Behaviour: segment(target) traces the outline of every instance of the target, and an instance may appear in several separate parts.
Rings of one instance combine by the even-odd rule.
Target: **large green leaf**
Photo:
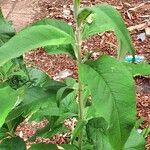
[[[17,100],[18,94],[17,96],[17,92],[8,86],[4,86],[6,87],[0,87],[0,127],[2,126],[5,121],[6,118],[9,112],[11,111],[15,104]]]
[[[119,45],[118,52],[118,56],[119,58],[123,58],[126,53],[126,52],[130,52],[133,56],[134,54],[134,52],[131,40],[129,34],[129,33],[120,15],[115,8],[107,4],[100,4],[102,5],[97,5],[90,8],[85,8],[85,9],[89,10],[89,13],[91,9],[93,13],[88,17],[86,22],[84,25],[84,29],[82,34],[82,38],[84,39],[89,37],[90,36],[107,31],[114,31],[118,41]],[[84,9],[83,8],[83,13],[84,11]],[[81,12],[82,14],[82,11]]]
[[[61,30],[69,35],[74,39],[74,33],[73,28],[64,21],[63,20],[49,19],[43,19],[39,21],[38,21],[32,25],[50,25],[55,27]],[[60,54],[60,52],[65,54],[69,54],[70,56],[75,57],[72,45],[70,44],[66,45],[60,45],[48,46],[44,47],[47,53],[48,52],[50,54]]]
[[[49,25],[57,28],[65,32],[73,38],[74,38],[74,33],[73,28],[69,25],[68,24],[68,23],[62,20],[53,19],[49,19],[45,18],[47,19],[43,19],[34,23],[33,25]]]
[[[34,144],[31,146],[32,147],[28,149],[30,150],[58,150],[57,146],[52,144]]]
[[[5,43],[13,36],[15,35],[15,31],[11,23],[7,22],[4,18],[1,10],[0,8],[0,47]]]
[[[100,116],[102,117],[108,122],[109,126],[109,138],[111,145],[115,148],[113,149],[118,150],[122,149],[130,133],[130,132],[134,125],[136,118],[135,91],[134,82],[132,78],[132,75],[128,71],[125,66],[122,65],[122,63],[118,62],[115,58],[107,56],[103,56],[97,60],[92,62],[88,62],[85,64],[80,64],[79,67],[79,78],[82,84],[83,84],[87,85],[91,92],[92,98],[92,105],[88,110],[88,117],[95,116]]]
[[[87,126],[86,124],[86,128],[87,136],[89,140],[93,145],[93,150],[111,150],[113,149],[110,144],[109,141],[108,137],[107,136],[107,131],[108,125],[104,118],[98,117],[100,118],[94,118],[88,121]]]
[[[124,150],[144,150],[145,144],[145,140],[143,136],[141,135],[143,134],[139,134],[135,128],[133,128],[128,139],[126,143],[125,142]]]
[[[1,144],[0,145],[0,150],[26,150],[26,145],[24,141],[22,141],[24,140],[19,137],[15,137],[13,138],[8,139],[8,138],[3,140]]]
[[[73,38],[65,32],[53,26],[49,25],[39,25],[31,27],[25,29],[20,32],[15,36],[12,38],[5,44],[1,47],[0,48],[0,65],[2,65],[11,59],[19,56],[32,49],[39,48],[37,47],[42,47],[50,45],[57,45],[66,44],[70,44],[73,42]]]
[[[141,76],[150,75],[150,64],[146,63],[147,62],[143,62],[139,64],[129,63],[124,63],[124,64],[127,68],[132,74],[134,76],[136,76],[143,75]]]

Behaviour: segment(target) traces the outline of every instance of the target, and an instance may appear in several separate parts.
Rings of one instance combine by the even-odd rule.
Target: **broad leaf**
[[[49,54],[51,55],[54,54],[67,54],[72,57],[75,58],[75,56],[73,48],[71,44],[67,45],[63,45],[49,46],[44,47],[45,51]]]
[[[6,77],[5,78],[8,76],[11,69],[13,65],[14,64],[10,61],[6,62],[8,63],[4,63],[6,64],[1,67],[0,68],[0,78]]]
[[[114,58],[112,57],[107,56],[103,56],[98,59],[98,60],[91,62],[92,61],[85,63],[87,64],[80,64],[79,67],[79,78],[82,84],[83,84],[87,85],[91,92],[92,98],[92,105],[88,110],[88,116],[86,117],[96,116],[100,116],[102,117],[108,122],[109,126],[109,139],[111,144],[114,148],[114,149],[118,150],[122,149],[130,133],[130,132],[134,125],[136,118],[135,119],[136,114],[135,95],[135,91],[134,82],[132,78],[132,76],[124,66]]]
[[[33,26],[38,25],[49,25],[55,27],[64,32],[65,32],[73,38],[74,38],[74,33],[73,28],[69,25],[68,24],[68,23],[62,20],[52,19],[43,19],[39,21],[38,21],[33,24]]]
[[[0,8],[0,47],[5,43],[12,37],[15,35],[15,31],[11,23],[10,23],[5,20],[1,10]]]
[[[39,21],[38,21],[32,25],[49,25],[57,28],[68,34],[68,36],[71,36],[74,40],[74,32],[72,27],[62,20],[50,19],[43,19]],[[50,54],[60,54],[60,52],[65,54],[69,54],[70,56],[75,57],[73,48],[71,44],[67,44],[69,45],[62,45],[48,46],[44,47],[47,53],[48,52]]]
[[[113,149],[110,144],[109,141],[108,136],[107,138],[107,133],[108,125],[104,118],[98,117],[100,118],[94,118],[88,121],[87,126],[86,124],[86,128],[87,136],[89,140],[93,145],[93,150],[111,150]]]
[[[59,108],[58,106],[57,108],[57,104],[54,102],[49,101],[51,102],[47,103],[47,106],[44,107],[39,110],[34,114],[33,115],[34,118],[36,118],[36,116],[41,117],[45,118],[43,117],[47,116],[61,116],[62,114],[62,113]]]
[[[50,79],[45,82],[44,83],[42,86],[42,88],[46,91],[51,91],[56,92],[61,88],[66,86],[67,85],[62,82],[57,81]]]
[[[1,144],[0,145],[0,150],[26,150],[26,145],[24,141],[22,141],[24,140],[19,137],[15,137],[13,138],[8,139],[8,138],[3,140]]]
[[[124,150],[144,150],[145,144],[145,140],[143,136],[141,135],[143,134],[139,134],[135,128],[133,128],[128,139],[126,143],[125,142]]]
[[[30,150],[58,150],[57,146],[52,144],[34,144],[31,146],[32,147],[28,149]]]
[[[47,25],[40,25],[31,27],[25,29],[20,32],[15,36],[12,38],[5,44],[1,47],[0,48],[0,65],[2,65],[11,59],[19,56],[30,50],[40,47],[42,47],[50,45],[56,45],[67,44],[71,44],[73,41],[72,37],[63,31],[53,26]]]
[[[74,130],[73,130],[71,142],[73,143],[76,138],[78,137],[81,132],[83,128],[86,124],[86,121],[84,120],[78,120],[77,124]]]
[[[35,83],[32,85],[36,86],[40,86],[40,87],[49,80],[49,76],[44,72],[38,69],[34,68],[27,68],[29,78],[31,78],[29,79]]]
[[[6,118],[8,114],[12,109],[14,106],[17,100],[18,94],[17,96],[17,91],[14,90],[8,86],[4,86],[6,87],[0,87],[0,127],[2,126],[5,121]]]
[[[58,90],[56,97],[58,105],[59,105],[60,101],[70,93],[73,91],[73,90],[66,86],[67,87],[63,87]]]
[[[69,112],[72,113],[76,113],[74,114],[78,113],[78,106],[76,100],[76,94],[73,90],[73,92],[69,93],[65,98],[61,100],[60,105],[60,110],[65,113]]]
[[[131,40],[129,34],[128,30],[127,30],[125,25],[119,13],[111,6],[107,4],[100,4],[102,5],[97,5],[90,8],[85,8],[92,10],[93,13],[89,16],[90,18],[89,17],[86,24],[85,22],[84,29],[82,35],[83,39],[87,38],[90,36],[107,31],[114,31],[117,38],[119,44],[118,55],[119,58],[123,58],[126,53],[129,52],[134,56],[134,52]]]
[[[64,78],[66,79],[64,80],[66,85],[70,88],[74,89],[78,89],[78,84],[75,79],[74,79],[70,77],[66,77],[68,78]]]
[[[141,76],[150,75],[150,64],[146,63],[147,62],[143,62],[139,64],[129,63],[124,63],[124,64],[127,68],[132,74],[134,76],[136,76],[143,75]]]

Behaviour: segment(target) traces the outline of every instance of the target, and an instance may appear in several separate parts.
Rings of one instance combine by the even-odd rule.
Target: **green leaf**
[[[74,145],[66,144],[60,144],[62,145],[58,145],[64,149],[61,150],[77,150],[77,149]]]
[[[20,32],[15,36],[9,40],[6,44],[1,47],[0,48],[0,65],[2,65],[11,59],[19,56],[30,50],[40,47],[42,47],[50,45],[56,45],[67,44],[71,44],[73,41],[72,37],[63,31],[53,26],[47,25],[38,25],[36,26],[30,27],[25,29]]]
[[[69,132],[69,129],[67,127],[61,126],[53,129],[50,129],[52,130],[48,132],[43,135],[42,137],[47,138],[51,138],[56,135],[61,134],[63,134]]]
[[[72,57],[75,58],[75,56],[73,48],[71,44],[67,45],[63,45],[49,46],[44,47],[45,51],[49,54],[51,55],[56,54],[61,54],[59,53],[63,54],[67,54]]]
[[[57,81],[50,79],[46,81],[42,86],[42,88],[46,91],[51,91],[56,92],[61,88],[66,86],[67,85],[62,82]]]
[[[10,132],[11,130],[11,132],[14,131],[15,132],[17,127],[19,127],[17,126],[25,120],[25,118],[21,116],[20,116],[16,118],[7,122],[6,123],[7,126]],[[6,119],[7,121],[7,118]]]
[[[12,24],[8,22],[5,20],[1,10],[0,8],[0,47],[5,43],[11,38],[15,35],[15,30],[12,25]]]
[[[82,129],[86,124],[86,121],[84,120],[79,120],[77,123],[77,124],[74,130],[73,131],[71,140],[72,144],[74,141],[79,135]]]
[[[100,117],[98,118],[94,118],[88,121],[88,122],[86,126],[86,130],[87,136],[89,140],[93,145],[93,150],[111,150],[113,149],[110,144],[109,141],[108,136],[107,138],[107,133],[108,125],[104,118]]]
[[[127,68],[132,74],[133,76],[137,76],[142,75],[140,76],[150,75],[150,65],[148,63],[144,62],[143,62],[139,64],[129,63],[124,63],[124,64]]]
[[[28,149],[30,150],[58,150],[57,146],[52,144],[34,144],[31,146],[32,147]]]
[[[92,99],[92,106],[88,108],[87,117],[91,118],[93,116],[100,116],[102,117],[108,122],[109,126],[109,139],[112,146],[113,146],[115,150],[119,150],[123,148],[123,146],[129,135],[132,128],[133,128],[136,118],[135,90],[134,83],[132,76],[128,71],[125,66],[122,65],[122,63],[118,62],[115,58],[107,56],[102,56],[97,60],[92,62],[90,61],[85,64],[80,64],[79,67],[79,79],[82,84],[87,85],[90,91],[91,91]]]
[[[135,128],[133,128],[128,139],[127,140],[124,147],[124,150],[144,150],[145,146],[146,142],[145,144],[145,140],[143,136],[141,135],[143,134],[139,134]]]
[[[32,25],[50,25],[59,29],[63,31],[64,32],[65,32],[74,39],[74,33],[73,28],[64,21],[63,20],[49,19],[43,19],[39,21],[38,21]],[[60,52],[66,54],[68,54],[74,58],[75,57],[73,48],[71,44],[67,44],[69,45],[63,45],[47,46],[45,48],[46,52],[48,52],[50,54],[60,54]]]
[[[26,150],[26,145],[24,141],[22,141],[24,140],[19,137],[13,137],[15,138],[8,139],[8,138],[3,140],[1,144],[0,145],[0,150]]]
[[[29,141],[33,141],[36,140],[37,137],[50,138],[57,134],[61,134],[65,133],[69,131],[69,129],[63,126],[62,125],[56,128],[52,129],[51,130],[49,123],[47,126],[41,129],[38,129],[35,134],[31,137],[30,137]]]
[[[8,86],[4,86],[6,87],[1,88],[3,87],[0,87],[0,115],[1,113],[0,120],[0,127],[2,126],[5,121],[6,118],[9,112],[11,111],[15,104],[17,100],[18,94],[17,96],[17,91],[14,90]]]
[[[92,10],[87,8],[84,8],[80,10],[77,17],[78,24],[81,25],[81,23],[84,23],[87,18],[92,12]]]
[[[34,84],[32,85],[36,86],[40,86],[40,88],[43,84],[44,86],[44,83],[48,82],[46,81],[49,80],[49,76],[44,72],[38,69],[34,68],[27,68],[28,74],[30,78],[31,81],[34,81]]]
[[[0,68],[0,78],[4,78],[6,81],[7,76],[9,76],[9,73],[13,65],[14,64],[10,61],[9,61],[6,63],[1,67]]]
[[[73,89],[77,89],[78,86],[76,80],[70,77],[67,77],[67,79],[66,77],[64,81],[65,83],[68,87]]]
[[[7,137],[9,135],[7,133],[9,132],[8,129],[7,129],[3,127],[1,127],[0,130],[0,140],[2,140],[2,139]]]
[[[68,23],[62,20],[54,19],[50,19],[44,18],[46,19],[43,19],[34,23],[35,24],[31,24],[34,26],[39,25],[49,25],[57,28],[64,32],[65,32],[73,38],[74,38],[74,32],[72,26],[68,25]]]
[[[63,87],[59,89],[56,96],[57,102],[59,104],[61,100],[65,97],[70,93],[73,91],[73,90],[66,86],[67,87]]]
[[[61,100],[60,105],[60,110],[65,113],[70,112],[71,113],[75,113],[75,115],[78,111],[78,106],[76,100],[76,94],[73,90],[73,92],[69,93],[65,98]]]
[[[20,116],[21,115],[25,117],[26,116],[28,116],[36,112],[40,109],[44,108],[49,105],[55,103],[56,105],[55,99],[55,95],[56,97],[55,93],[48,91],[50,92],[45,92],[42,88],[38,87],[32,87],[30,88],[26,88],[25,87],[24,92],[22,96],[22,103],[17,107],[12,110],[8,116],[6,120],[7,121],[13,120],[14,119]]]
[[[42,117],[47,116],[61,116],[62,114],[62,113],[59,108],[58,108],[56,103],[52,102],[47,103],[47,106],[44,107],[39,110],[34,114],[32,115],[35,116],[42,116],[40,117],[44,116]]]
[[[89,7],[86,9],[92,9],[90,10],[94,13],[90,15],[92,17],[90,23],[88,20],[87,22],[84,26],[84,29],[82,34],[82,38],[84,39],[89,37],[90,36],[107,31],[114,31],[118,41],[119,45],[118,54],[118,58],[124,58],[124,55],[128,52],[130,52],[134,57],[134,52],[130,36],[129,37],[129,33],[120,15],[115,8],[107,4],[100,4],[102,5],[97,5],[90,8]]]

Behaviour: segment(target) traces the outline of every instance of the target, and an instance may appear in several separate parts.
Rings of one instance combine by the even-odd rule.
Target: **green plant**
[[[136,109],[135,92],[133,75],[143,72],[134,66],[129,66],[123,63],[123,58],[127,52],[131,53],[134,58],[134,51],[130,37],[128,32],[119,13],[111,6],[107,4],[103,4],[91,7],[80,8],[80,0],[74,0],[74,16],[76,24],[75,30],[63,21],[51,19],[43,19],[24,29],[11,38],[10,40],[0,47],[0,63],[1,69],[0,98],[0,138],[1,142],[0,147],[2,149],[22,150],[26,149],[24,141],[15,135],[15,130],[18,124],[27,118],[38,121],[45,118],[49,121],[45,128],[38,130],[28,141],[34,141],[39,136],[47,138],[59,133],[67,132],[69,130],[64,126],[63,121],[67,118],[74,117],[78,120],[75,128],[71,130],[71,139],[69,144],[56,145],[48,144],[36,144],[31,146],[30,150],[53,149],[59,149],[84,150],[143,150],[145,142],[143,136],[137,132],[135,125],[136,121]],[[77,81],[71,78],[67,78],[61,82],[52,80],[44,73],[36,69],[26,67],[21,56],[21,55],[30,50],[43,46],[49,54],[67,54],[77,61],[79,77]],[[117,54],[117,59],[110,56],[102,56],[95,61],[82,59],[81,48],[82,41],[95,34],[104,32],[107,31],[114,31],[119,44]],[[147,70],[148,64],[143,68],[145,74],[150,74]],[[3,17],[0,19],[4,21]],[[133,73],[132,75],[129,71]]]

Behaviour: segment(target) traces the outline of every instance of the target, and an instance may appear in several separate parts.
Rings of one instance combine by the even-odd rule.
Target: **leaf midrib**
[[[113,103],[115,107],[116,105],[117,109],[116,110],[118,119],[119,117],[119,115],[118,108],[115,100],[116,100],[115,96],[112,91],[111,88],[108,83],[106,79],[105,81],[105,76],[104,78],[100,70],[96,71],[98,70],[94,67],[93,68],[90,66],[88,66],[92,69],[101,77],[108,88],[109,92],[110,90],[110,95],[111,93],[113,100],[114,98]],[[121,134],[121,130],[120,128],[121,126],[120,121],[121,120],[117,119],[118,121],[119,126],[120,140],[121,142],[121,136],[122,138]]]

